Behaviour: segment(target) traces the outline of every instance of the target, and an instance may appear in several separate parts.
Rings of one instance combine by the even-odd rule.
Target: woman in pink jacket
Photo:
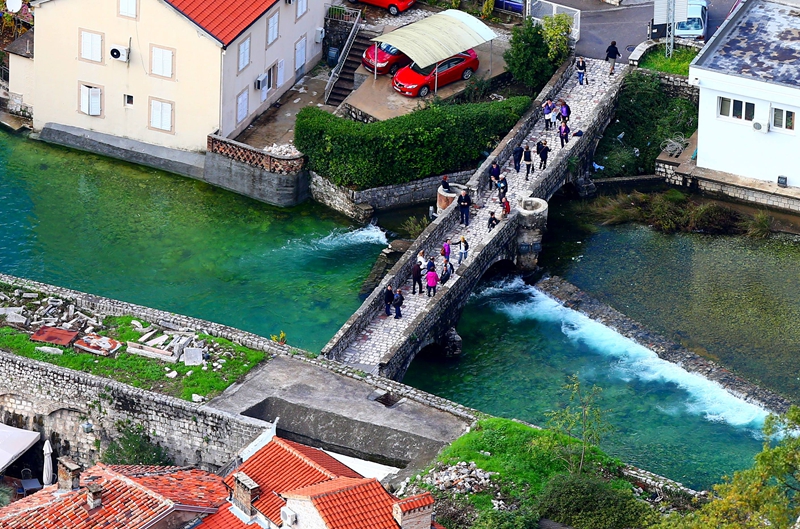
[[[439,280],[439,277],[434,268],[433,270],[428,271],[426,276],[427,286],[427,297],[435,296],[436,292],[436,288]]]

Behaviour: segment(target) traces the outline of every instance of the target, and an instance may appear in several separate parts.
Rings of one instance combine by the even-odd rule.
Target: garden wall
[[[441,181],[441,176],[433,176],[406,183],[380,187],[357,191],[333,184],[327,179],[311,171],[310,191],[314,200],[322,203],[360,222],[365,222],[370,219],[376,210],[406,206],[434,200]],[[474,171],[448,173],[450,183],[465,184],[472,175]]]
[[[661,72],[647,69],[643,71],[656,74],[660,82],[666,93],[672,97],[690,100],[696,104],[699,102],[699,87],[690,84],[688,76]],[[665,43],[665,39],[659,39],[655,40],[647,40],[639,44],[629,57],[628,64],[639,69],[639,64],[642,59],[655,48]],[[678,48],[686,48],[701,49],[703,45],[695,41],[683,39],[677,39],[674,44]]]
[[[308,198],[308,174],[304,167],[304,156],[278,156],[226,138],[209,134],[207,142],[207,151],[205,165],[201,180],[208,183],[269,204],[285,207],[297,205]]]

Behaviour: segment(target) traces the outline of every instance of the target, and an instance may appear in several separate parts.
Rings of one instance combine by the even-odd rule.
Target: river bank
[[[604,325],[654,352],[661,358],[677,365],[689,372],[697,373],[709,380],[716,382],[737,397],[760,406],[774,413],[785,413],[791,404],[789,400],[776,394],[769,390],[755,385],[731,372],[723,367],[648,329],[643,325],[600,301],[559,277],[548,277],[536,283],[536,288],[570,309],[575,310]]]

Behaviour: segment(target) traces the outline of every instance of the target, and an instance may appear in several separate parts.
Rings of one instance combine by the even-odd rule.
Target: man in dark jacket
[[[385,312],[386,316],[391,316],[391,307],[394,300],[394,293],[391,285],[387,285],[384,295]]]
[[[466,226],[469,226],[469,218],[470,212],[469,210],[472,204],[471,197],[468,195],[466,190],[462,190],[461,194],[457,200],[460,213],[460,222]]]
[[[513,160],[515,169],[518,174],[520,172],[521,164],[522,159],[524,150],[522,146],[518,145],[512,152]]]
[[[420,263],[416,260],[413,265],[411,270],[412,280],[412,294],[416,294],[416,287],[419,286],[419,290],[421,295],[423,293],[422,280],[422,272]]]
[[[495,217],[495,213],[492,211],[488,220],[488,228],[490,232],[494,227],[496,227],[499,222],[499,220]]]
[[[401,310],[404,301],[404,297],[400,288],[399,288],[394,296],[392,304],[395,309],[395,314],[394,318],[399,319],[402,317]]]
[[[547,164],[548,154],[550,152],[550,148],[547,146],[547,142],[543,140],[541,149],[539,149],[540,165],[540,170],[545,169]]]
[[[508,191],[508,183],[504,175],[500,175],[500,176],[497,182],[498,194],[498,198],[501,202],[506,195]]]
[[[615,65],[617,58],[621,57],[619,50],[616,45],[616,41],[611,41],[610,45],[606,51],[606,61],[610,62],[610,70],[609,74],[612,75],[614,74]]]
[[[489,175],[489,181],[488,186],[490,190],[495,186],[500,177],[501,171],[500,167],[496,161],[493,161],[488,171]]]

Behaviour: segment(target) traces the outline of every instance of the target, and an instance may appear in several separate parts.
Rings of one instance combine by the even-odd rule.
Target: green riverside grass
[[[226,339],[200,334],[201,339],[218,343],[231,353],[233,357],[225,357],[226,361],[218,371],[202,370],[202,366],[186,366],[181,363],[172,364],[128,353],[125,346],[113,357],[104,357],[60,347],[64,352],[61,356],[38,352],[35,348],[41,344],[31,341],[29,335],[9,327],[3,327],[0,318],[0,349],[25,357],[71,369],[109,378],[126,384],[191,401],[193,393],[210,398],[222,392],[240,377],[248,372],[265,358],[265,353],[234,344]],[[111,329],[101,333],[124,343],[137,340],[142,334],[134,331],[131,322],[134,318],[130,316],[118,317],[107,317],[103,323]],[[167,368],[177,371],[178,375],[173,379],[166,378]],[[191,370],[191,375],[185,376]]]
[[[682,48],[676,47],[671,58],[665,57],[665,46],[659,45],[648,52],[639,63],[640,68],[659,71],[664,73],[688,76],[690,62],[698,55],[698,50],[690,48]]]
[[[447,465],[454,465],[459,462],[473,462],[484,471],[498,473],[490,479],[500,484],[502,495],[523,505],[532,503],[552,476],[567,472],[567,464],[560,456],[553,441],[579,444],[579,440],[570,438],[551,430],[534,428],[512,420],[500,418],[481,419],[474,429],[458,438],[438,456],[437,461]],[[614,469],[621,466],[620,462],[606,455],[593,446],[587,454],[587,463],[584,473],[595,474],[599,467]],[[493,511],[491,490],[468,495],[469,501],[481,515]]]

